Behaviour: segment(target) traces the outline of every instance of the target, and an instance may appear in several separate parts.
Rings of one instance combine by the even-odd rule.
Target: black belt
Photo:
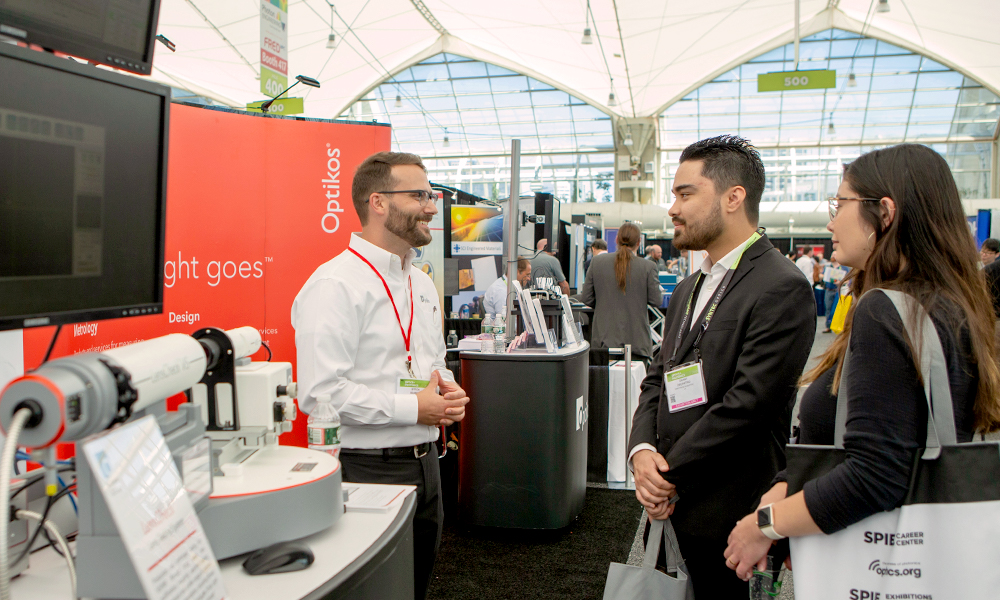
[[[380,456],[384,458],[395,457],[406,457],[421,458],[429,453],[433,444],[431,441],[413,446],[376,449],[365,449],[343,448],[341,453],[346,454]]]

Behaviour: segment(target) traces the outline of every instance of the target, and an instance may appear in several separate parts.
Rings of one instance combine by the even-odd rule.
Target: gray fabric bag
[[[638,567],[617,563],[610,563],[603,600],[694,600],[693,590],[678,544],[672,524],[669,520],[652,520],[642,566]],[[667,544],[665,552],[668,572],[676,574],[676,578],[656,570],[655,566],[662,539],[666,539]]]

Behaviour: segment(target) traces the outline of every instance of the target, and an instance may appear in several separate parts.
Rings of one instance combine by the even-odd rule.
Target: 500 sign
[[[758,92],[784,91],[806,89],[823,89],[836,87],[836,70],[812,70],[810,71],[801,71],[762,73],[758,75]]]

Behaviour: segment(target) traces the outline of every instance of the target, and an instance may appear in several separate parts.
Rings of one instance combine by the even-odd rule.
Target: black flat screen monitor
[[[167,139],[170,91],[162,85],[18,47],[0,44],[0,167],[0,330],[157,313],[162,313]]]
[[[560,234],[561,229],[560,220],[560,205],[559,200],[549,193],[535,192],[535,214],[544,216],[544,223],[539,223],[535,225],[536,239],[548,239],[548,245],[546,250],[558,256],[561,248]]]
[[[151,72],[160,0],[0,0],[0,34],[19,41],[38,45],[46,49],[65,53],[139,74],[147,74]]]

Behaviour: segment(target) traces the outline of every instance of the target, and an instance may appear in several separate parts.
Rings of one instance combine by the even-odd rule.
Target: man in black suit
[[[755,509],[775,474],[783,468],[796,387],[815,337],[815,300],[810,284],[757,228],[760,202],[765,183],[764,168],[757,150],[741,137],[722,136],[695,143],[683,151],[672,187],[676,200],[669,210],[675,229],[673,245],[682,250],[705,250],[708,255],[700,270],[677,285],[666,315],[666,329],[662,345],[643,383],[629,443],[638,499],[653,520],[671,517],[698,599],[746,599],[749,587],[727,568],[723,554],[732,525]],[[704,379],[704,394],[680,393],[672,380],[668,394],[665,373],[681,374],[689,363],[700,363]],[[698,377],[687,377],[687,384],[698,386]]]

